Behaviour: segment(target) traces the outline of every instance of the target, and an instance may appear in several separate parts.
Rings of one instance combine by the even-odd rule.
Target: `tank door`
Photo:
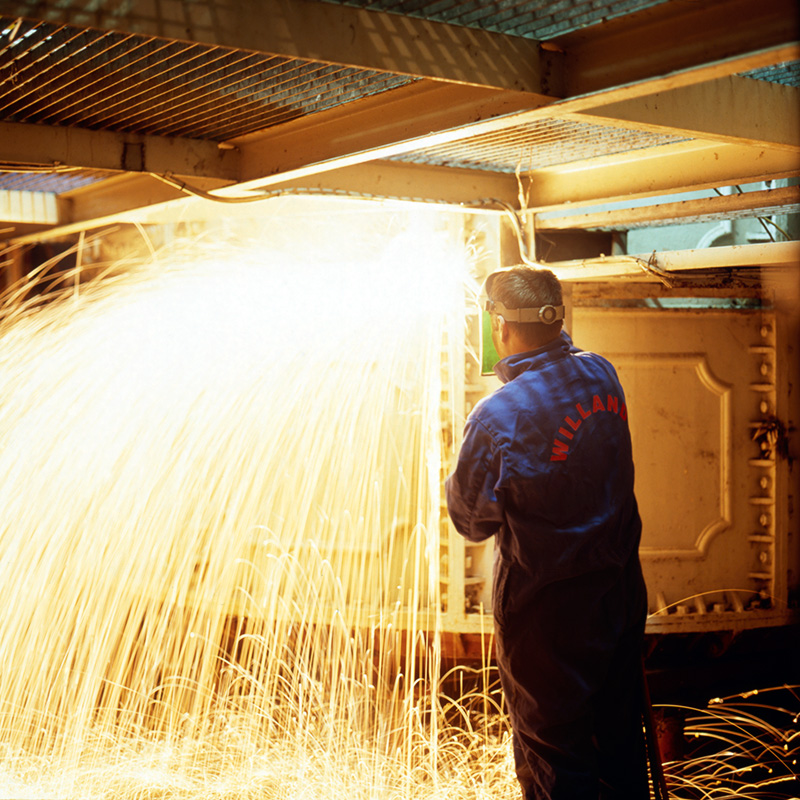
[[[643,524],[641,552],[650,601],[649,631],[732,629],[787,623],[787,502],[782,487],[782,425],[775,412],[784,389],[776,372],[782,343],[776,340],[775,315],[770,309],[690,308],[691,301],[664,309],[657,301],[654,308],[574,307],[573,332],[577,346],[603,354],[615,365],[625,389],[636,465],[636,488]]]

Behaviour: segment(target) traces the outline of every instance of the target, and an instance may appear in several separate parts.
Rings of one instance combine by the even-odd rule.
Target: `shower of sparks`
[[[263,239],[248,246],[183,245],[75,290],[74,281],[48,303],[8,304],[0,334],[0,505],[0,584],[4,593],[0,623],[0,735],[6,796],[15,796],[15,781],[33,781],[37,795],[48,796],[53,764],[53,796],[83,796],[99,775],[130,797],[131,785],[190,792],[193,773],[201,775],[204,794],[234,784],[259,793],[294,780],[300,798],[307,783],[371,785],[370,793],[406,792],[395,776],[423,769],[434,775],[438,715],[432,714],[438,673],[442,363],[446,328],[463,329],[463,287],[468,263],[447,236],[430,228],[408,231],[381,248],[343,247],[341,240],[316,253],[269,250]]]
[[[665,769],[671,797],[680,800],[701,797],[707,800],[731,800],[741,798],[756,800],[787,800],[800,798],[800,726],[800,697],[797,686],[784,686],[762,691],[753,691],[737,696],[712,700],[706,709],[682,709],[686,715],[685,735],[687,746],[687,759],[667,764]]]
[[[355,246],[351,229],[334,222],[326,227],[326,244],[275,246],[281,230],[249,243],[214,245],[205,240],[158,251],[144,264],[128,263],[87,284],[66,278],[63,291],[45,301],[9,299],[0,318],[0,475],[0,798],[225,798],[389,800],[517,798],[508,726],[494,674],[488,669],[440,680],[441,577],[448,573],[441,540],[442,420],[455,412],[442,399],[455,396],[449,367],[465,356],[454,346],[463,336],[467,258],[435,225],[420,224],[375,246]],[[780,733],[785,749],[776,748],[776,729],[747,724],[716,706],[698,721],[698,733],[720,744],[719,752],[667,769],[675,799],[696,784],[713,800],[728,797],[710,784],[733,779],[743,798],[781,797],[757,792],[767,777],[746,771],[766,755],[784,767],[797,757],[796,718]],[[469,686],[454,697],[444,695],[444,684]]]

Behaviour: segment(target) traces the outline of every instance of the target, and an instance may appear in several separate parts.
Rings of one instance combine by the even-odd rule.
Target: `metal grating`
[[[502,173],[524,172],[577,161],[684,141],[683,137],[664,135],[560,119],[544,119],[494,133],[477,136],[453,143],[436,146],[395,158],[401,161],[439,166],[487,170]]]
[[[59,194],[86,186],[109,177],[109,173],[93,170],[81,170],[57,171],[49,169],[40,171],[36,170],[22,172],[6,171],[0,171],[0,191],[19,191],[53,193]]]
[[[5,121],[224,141],[395,88],[415,80],[408,76],[142,35],[82,28],[0,15],[0,119]],[[551,118],[397,157],[398,161],[508,173],[526,171],[683,141],[679,137]],[[324,0],[333,3],[402,14],[506,34],[545,39],[660,4],[669,0],[444,0]],[[48,173],[0,171],[0,189],[59,193],[102,179],[101,173],[85,171]],[[800,86],[800,62],[796,61],[743,74],[748,78]],[[0,169],[21,169],[23,165],[0,165]]]
[[[633,13],[669,1],[665,0],[544,0],[497,0],[491,3],[483,0],[357,0],[324,0],[328,2],[395,13],[495,32],[540,40],[546,40],[617,17]]]
[[[223,141],[397,87],[414,79],[389,73],[372,71],[137,35],[91,30],[0,16],[0,118],[7,121]]]
[[[800,88],[800,61],[796,61],[786,62],[772,66],[751,71],[746,73],[742,73],[742,77],[748,77],[754,79]]]

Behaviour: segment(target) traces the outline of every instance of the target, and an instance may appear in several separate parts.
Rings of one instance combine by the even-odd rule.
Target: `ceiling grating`
[[[626,15],[661,4],[668,0],[555,0],[549,3],[538,0],[498,0],[494,3],[483,0],[374,0],[323,0],[326,2],[372,10],[391,12],[430,20],[539,40],[548,40],[617,17]]]
[[[77,169],[72,169],[63,171],[43,170],[37,170],[24,172],[0,171],[0,191],[13,191],[42,192],[59,194],[86,186],[109,177],[113,174],[104,171]]]
[[[796,60],[772,66],[755,70],[742,74],[742,76],[764,81],[800,88],[800,61]]]
[[[417,80],[411,75],[344,66],[321,61],[115,30],[87,28],[6,14],[0,14],[0,122],[221,142],[226,142],[320,112],[354,104],[368,96],[386,93]],[[579,119],[577,114],[560,117],[557,102],[546,117],[502,126],[493,133],[471,134],[467,124],[459,129],[460,140],[419,149],[392,159],[397,162],[466,169],[500,176],[586,162],[684,142],[685,136]],[[364,0],[322,0],[326,3],[404,15],[501,34],[545,41],[613,19],[665,5],[679,6],[688,0]],[[51,162],[25,164],[0,160],[0,190],[64,194],[119,173],[62,168]],[[745,77],[800,88],[800,61],[792,61],[739,74]],[[74,0],[48,0],[55,6],[69,4]],[[31,0],[26,7],[34,14],[38,4]],[[779,213],[771,209],[759,209],[760,214]],[[8,159],[25,157],[9,151]]]
[[[66,26],[0,17],[0,118],[5,121],[223,141],[398,87],[414,79],[406,76],[210,46],[109,31],[84,30]]]
[[[654,134],[648,132],[560,119],[543,119],[498,132],[464,139],[458,142],[431,147],[395,159],[400,161],[439,166],[479,169],[503,173],[527,172],[531,170],[684,141],[684,137]]]

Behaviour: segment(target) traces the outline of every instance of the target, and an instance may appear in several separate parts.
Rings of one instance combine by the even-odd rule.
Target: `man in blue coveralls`
[[[468,419],[456,469],[446,482],[447,508],[457,530],[471,542],[497,536],[493,597],[498,667],[511,721],[516,771],[526,800],[643,800],[649,796],[642,718],[641,650],[646,612],[646,593],[638,553],[641,525],[634,492],[634,472],[624,393],[612,365],[599,355],[576,349],[562,327],[564,312],[560,282],[551,271],[518,267],[490,275],[485,284],[492,340],[500,360],[493,369],[504,385],[477,405]]]

